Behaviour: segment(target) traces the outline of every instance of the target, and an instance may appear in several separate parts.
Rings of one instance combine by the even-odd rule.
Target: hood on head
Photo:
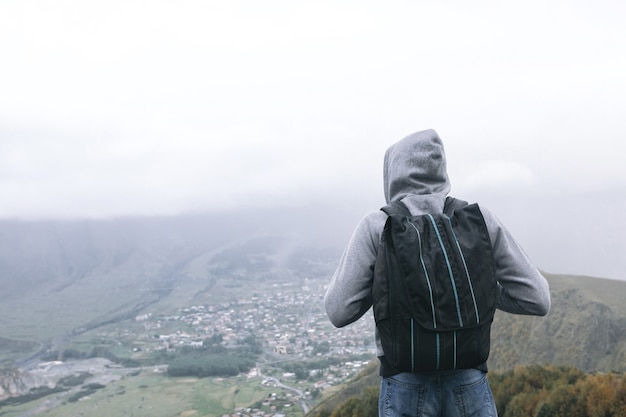
[[[438,194],[443,200],[450,190],[450,185],[447,173],[446,160],[443,144],[436,132],[432,129],[413,133],[388,148],[385,154],[384,163],[384,188],[386,203],[402,199],[408,195],[427,195]]]

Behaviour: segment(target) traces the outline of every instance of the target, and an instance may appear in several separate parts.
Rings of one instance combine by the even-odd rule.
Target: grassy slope
[[[357,397],[362,393],[365,388],[372,387],[377,387],[380,383],[380,378],[378,373],[379,365],[378,359],[374,359],[360,372],[344,384],[325,390],[323,396],[318,405],[311,409],[308,415],[314,416],[319,414],[323,409],[332,410],[349,398],[353,397]]]
[[[130,416],[173,417],[177,416],[216,417],[231,413],[238,407],[249,407],[267,397],[271,392],[276,392],[278,388],[261,386],[259,378],[248,379],[244,377],[221,379],[223,378],[172,378],[154,373],[147,369],[137,376],[131,376],[112,383],[79,401],[71,402],[66,400],[72,394],[64,394],[59,405],[44,412],[47,417],[61,417],[79,415],[86,417],[100,417],[104,409],[110,416]],[[0,414],[4,417],[13,417],[36,408],[45,409],[48,401],[59,396],[57,394],[20,406],[5,406]],[[294,417],[299,417],[303,413],[294,407]]]
[[[510,369],[517,365],[527,363],[546,363],[572,358],[581,360],[580,364],[584,364],[585,358],[599,368],[603,368],[608,370],[626,366],[626,340],[619,338],[611,343],[594,340],[597,331],[602,329],[604,318],[618,323],[626,317],[626,304],[623,299],[626,292],[626,282],[582,276],[545,274],[550,283],[553,300],[553,309],[547,317],[516,316],[503,313],[497,314],[492,334],[492,355],[490,367],[495,370]],[[357,396],[367,387],[375,387],[379,384],[378,369],[378,361],[374,360],[357,376],[345,384],[328,390],[319,404],[308,415],[315,416],[323,409],[332,410],[350,397]],[[585,331],[591,340],[585,341],[576,341],[575,337]],[[610,350],[598,348],[597,343],[601,346],[607,346]]]
[[[598,278],[585,276],[551,274],[543,273],[549,281],[552,288],[559,291],[574,289],[579,291],[581,295],[592,301],[599,302],[606,305],[617,314],[626,318],[626,305],[625,301],[626,289],[626,281],[615,280]]]

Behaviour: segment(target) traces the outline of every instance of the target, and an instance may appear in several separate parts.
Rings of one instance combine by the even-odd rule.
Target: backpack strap
[[[456,209],[459,209],[468,205],[468,202],[452,197],[448,196],[445,201],[444,206],[443,212],[448,216],[452,216],[452,215]]]

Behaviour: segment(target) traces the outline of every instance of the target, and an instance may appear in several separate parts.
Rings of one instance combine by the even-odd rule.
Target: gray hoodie
[[[401,199],[413,215],[442,212],[445,199],[450,190],[443,143],[434,130],[427,130],[412,134],[393,145],[387,150],[384,160],[384,192],[387,203]],[[343,327],[357,320],[365,314],[372,305],[371,292],[374,266],[382,232],[387,215],[379,210],[367,215],[359,222],[342,256],[325,294],[325,308],[331,322],[337,327]],[[498,283],[497,308],[510,313],[532,315],[546,315],[550,307],[550,296],[548,283],[508,231],[490,211],[480,206],[489,232],[492,244]],[[376,332],[377,355],[384,356],[379,337]]]

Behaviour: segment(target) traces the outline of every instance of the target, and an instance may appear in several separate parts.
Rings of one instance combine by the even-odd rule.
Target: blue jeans
[[[497,412],[491,390],[485,372],[475,369],[447,371],[424,373],[404,373],[382,378],[379,401],[379,417],[481,417],[497,417]]]

